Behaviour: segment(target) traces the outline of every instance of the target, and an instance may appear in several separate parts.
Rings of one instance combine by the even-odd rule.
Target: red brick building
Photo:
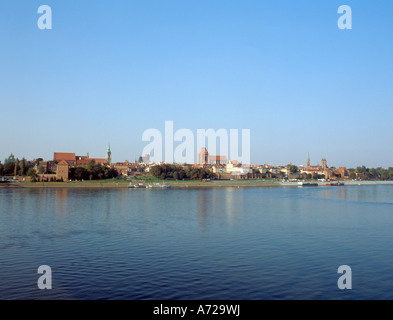
[[[56,179],[59,180],[67,181],[69,178],[69,165],[64,159],[57,164]]]
[[[75,166],[76,164],[76,157],[75,153],[65,153],[55,152],[54,155],[54,161],[58,162],[65,161],[66,161],[69,166]]]

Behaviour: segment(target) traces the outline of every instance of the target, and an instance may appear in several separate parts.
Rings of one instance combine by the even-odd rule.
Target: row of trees
[[[356,179],[357,177],[356,172],[361,175],[361,178],[365,180],[393,180],[393,167],[389,167],[388,169],[376,168],[368,168],[364,166],[361,166],[356,169],[349,169],[350,174],[349,175],[351,179]]]
[[[93,161],[88,164],[90,165],[76,167],[70,169],[69,178],[72,180],[96,180],[109,179],[117,177],[119,173],[115,169],[106,167],[105,167]]]
[[[155,177],[164,180],[198,180],[209,179],[213,177],[211,171],[205,168],[194,168],[190,166],[185,169],[181,166],[177,165],[168,165],[164,164],[162,165],[158,165],[154,166],[150,169],[150,173]]]
[[[86,166],[82,166],[75,168],[70,168],[69,178],[73,180],[94,180],[109,179],[114,178],[118,176],[118,172],[114,169],[105,167],[93,161]],[[29,176],[34,180],[37,176],[37,174],[42,174],[45,170],[40,166],[39,166],[37,161],[31,163],[24,159],[20,161],[10,162],[4,164],[0,164],[0,176]]]
[[[21,176],[31,176],[33,175],[33,171],[35,172],[35,170],[33,170],[34,165],[26,160],[27,159],[23,159],[20,161],[18,160],[14,162],[9,162],[5,164],[0,164],[0,176],[12,176],[16,175]]]

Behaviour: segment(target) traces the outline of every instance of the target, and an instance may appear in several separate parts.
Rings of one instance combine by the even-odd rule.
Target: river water
[[[303,299],[391,299],[393,286],[393,186],[352,186],[348,187],[287,188],[230,188],[154,190],[136,189],[0,189],[0,299],[216,299],[220,300]],[[340,290],[336,284],[340,276],[337,271],[342,264],[352,268],[352,290]],[[52,290],[40,290],[36,284],[40,276],[37,272],[40,265],[50,266],[52,273]]]

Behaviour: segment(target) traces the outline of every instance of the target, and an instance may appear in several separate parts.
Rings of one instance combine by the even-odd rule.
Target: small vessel
[[[304,182],[298,182],[298,186],[301,187],[317,187],[318,185],[318,183]]]
[[[169,185],[165,183],[154,183],[156,184],[151,184],[147,187],[152,188],[157,188],[161,189],[170,188],[170,185]]]
[[[344,186],[344,183],[340,183],[339,182],[335,183],[327,183],[326,186]]]
[[[142,183],[136,184],[130,183],[128,186],[128,188],[145,188],[152,189],[152,188],[156,189],[158,188],[163,189],[170,188],[170,185],[169,185],[165,183],[160,183],[150,184],[146,185]]]
[[[135,184],[130,183],[128,187],[129,188],[148,188],[148,186],[145,186],[143,183]]]

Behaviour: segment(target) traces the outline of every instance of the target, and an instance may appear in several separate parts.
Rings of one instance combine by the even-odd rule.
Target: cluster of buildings
[[[263,179],[265,178],[272,179],[276,178],[281,179],[319,179],[332,180],[349,179],[349,172],[345,167],[335,168],[329,168],[326,159],[322,159],[321,165],[311,165],[310,156],[308,155],[306,166],[295,167],[291,163],[285,166],[259,165],[243,165],[235,160],[229,162],[225,156],[210,156],[206,148],[202,148],[198,154],[198,166],[202,166],[211,169],[218,179]],[[245,167],[250,169],[245,172]]]
[[[281,179],[315,179],[338,180],[349,179],[349,172],[345,167],[335,168],[329,168],[326,159],[323,158],[320,165],[311,165],[310,156],[308,156],[307,165],[296,167],[291,164],[285,166],[259,165],[243,165],[236,160],[228,161],[227,156],[214,155],[210,155],[206,148],[202,148],[198,153],[197,160],[197,164],[189,164],[184,166],[197,168],[201,167],[209,169],[217,179],[223,180],[236,179],[272,179],[276,178]],[[70,169],[90,164],[93,161],[98,164],[115,169],[120,176],[127,176],[150,175],[149,171],[151,167],[158,164],[150,162],[150,155],[145,155],[133,163],[127,161],[114,163],[112,161],[112,152],[109,144],[105,158],[91,158],[88,152],[85,156],[81,156],[71,153],[55,152],[52,161],[40,161],[36,162],[36,168],[38,176],[38,180],[47,181],[68,181]],[[9,161],[14,162],[15,158],[12,154],[5,162]]]

